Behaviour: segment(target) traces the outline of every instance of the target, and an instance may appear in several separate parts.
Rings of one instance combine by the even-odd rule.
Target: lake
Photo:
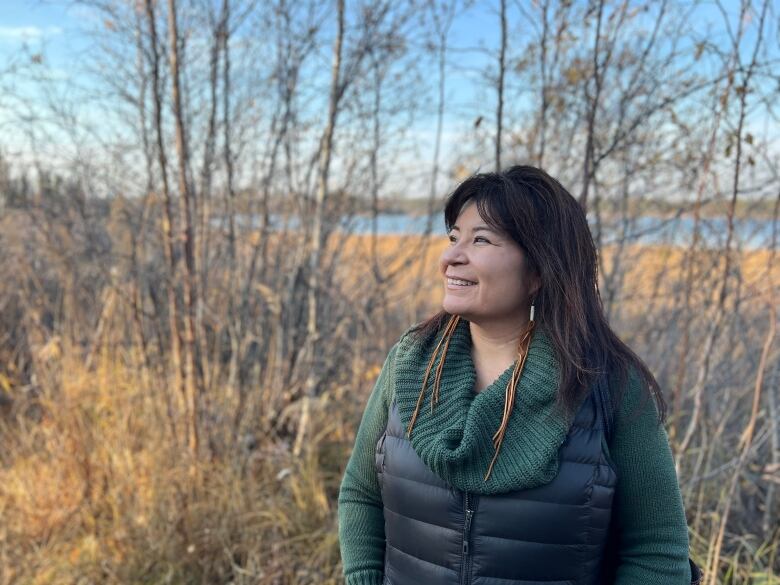
[[[694,222],[692,217],[661,218],[653,216],[643,216],[632,219],[626,226],[627,240],[632,243],[688,245],[692,238]],[[738,245],[746,249],[756,249],[770,247],[774,232],[780,240],[780,226],[770,219],[744,218],[735,220],[735,238],[731,245]],[[377,232],[384,235],[418,235],[425,232],[428,216],[384,213],[377,216]],[[699,226],[701,246],[719,248],[725,245],[727,233],[727,221],[725,217],[701,218]],[[372,232],[372,218],[363,216],[344,217],[340,227],[343,231],[359,234],[368,234]],[[620,220],[602,222],[602,240],[605,245],[619,241],[622,228]],[[259,227],[260,219],[258,215],[238,214],[236,223],[242,227]],[[442,214],[436,214],[432,220],[432,235],[445,237],[445,229]],[[284,225],[284,217],[280,215],[271,215],[271,229],[281,229]],[[287,229],[297,228],[297,217],[288,217]],[[591,229],[595,236],[596,228],[591,219]]]

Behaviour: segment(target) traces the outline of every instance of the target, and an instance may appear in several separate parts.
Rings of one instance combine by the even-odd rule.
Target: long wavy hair
[[[478,173],[463,181],[447,198],[444,213],[446,228],[450,231],[464,207],[471,202],[476,204],[479,215],[491,228],[510,237],[525,253],[528,269],[540,278],[541,285],[534,298],[536,326],[543,328],[553,345],[559,366],[559,384],[556,394],[556,406],[569,416],[573,416],[596,378],[605,372],[609,377],[609,391],[613,408],[619,408],[631,370],[639,377],[644,396],[637,413],[651,396],[655,399],[660,423],[666,419],[666,405],[657,381],[644,362],[613,332],[605,316],[599,290],[597,252],[583,209],[570,193],[556,179],[534,166],[517,165],[497,173]],[[421,338],[431,338],[444,330],[443,341],[453,330],[457,317],[441,311],[412,328],[412,335]],[[518,348],[521,359],[530,342],[530,335],[524,335],[525,347]],[[495,438],[497,456],[503,432],[498,430]],[[438,375],[446,356],[447,341],[437,371]],[[507,396],[509,410],[513,401],[508,387]],[[439,352],[435,351],[431,359],[431,367]],[[438,394],[435,384],[432,405]],[[421,393],[422,403],[427,375]],[[506,414],[502,429],[509,420]]]

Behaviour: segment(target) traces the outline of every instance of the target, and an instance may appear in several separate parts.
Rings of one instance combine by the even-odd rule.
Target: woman
[[[365,409],[339,493],[339,533],[346,585],[550,584],[688,585],[699,571],[689,562],[686,520],[668,439],[662,424],[666,409],[658,385],[644,363],[612,332],[603,314],[597,283],[597,255],[585,216],[575,199],[554,178],[531,166],[516,166],[502,172],[478,174],[466,180],[449,196],[444,213],[450,242],[439,262],[445,292],[441,312],[405,333],[389,353]]]

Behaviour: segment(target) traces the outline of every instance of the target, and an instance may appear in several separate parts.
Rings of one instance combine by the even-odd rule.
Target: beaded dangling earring
[[[518,357],[512,375],[505,392],[504,412],[501,424],[493,437],[493,441],[495,452],[483,481],[487,481],[491,474],[495,462],[498,456],[500,449],[509,421],[515,401],[516,392],[516,388],[520,378],[527,358],[533,331],[535,327],[534,315],[535,313],[535,298],[531,304],[529,321],[523,334],[518,344]]]

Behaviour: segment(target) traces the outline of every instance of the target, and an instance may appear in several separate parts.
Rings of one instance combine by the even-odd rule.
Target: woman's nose
[[[459,243],[455,243],[445,249],[441,257],[443,264],[455,264],[467,262],[466,256],[463,250],[459,245]]]

